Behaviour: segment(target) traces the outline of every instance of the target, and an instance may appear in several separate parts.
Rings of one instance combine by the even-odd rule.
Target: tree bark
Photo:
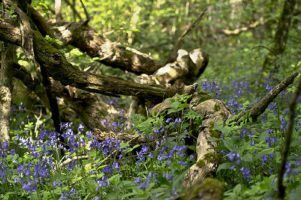
[[[35,57],[39,64],[44,66],[51,77],[59,81],[64,85],[70,85],[82,89],[86,91],[98,93],[112,96],[121,95],[137,96],[142,98],[151,99],[161,99],[172,96],[178,92],[180,93],[193,91],[193,87],[175,88],[173,87],[167,88],[157,85],[148,85],[135,83],[131,81],[127,81],[122,79],[100,75],[96,75],[89,73],[83,72],[68,62],[64,55],[57,49],[50,44],[48,42],[39,32],[33,30],[33,40]],[[2,19],[0,21],[0,39],[7,42],[21,46],[21,33],[19,29],[6,21]]]
[[[263,64],[263,71],[266,72],[270,70],[277,71],[278,71],[279,67],[278,65],[275,65],[273,69],[271,69],[271,66],[274,65],[277,59],[277,56],[281,55],[285,50],[285,48],[288,38],[289,31],[293,15],[294,15],[294,9],[296,4],[296,0],[285,0],[281,16],[279,20],[276,32],[274,38],[274,43],[272,48],[268,55],[266,57]]]
[[[66,44],[70,44],[77,48],[86,53],[90,56],[99,58],[98,61],[106,65],[124,70],[138,74],[152,74],[162,66],[159,64],[148,55],[140,52],[134,49],[127,47],[115,42],[113,42],[102,36],[97,34],[95,30],[87,25],[86,23],[67,23],[66,22],[64,26],[60,26],[49,30],[50,23],[49,25],[45,20],[34,8],[30,7],[31,16],[34,22],[38,27],[41,33],[46,34],[51,36],[55,36],[61,40]]]
[[[16,53],[15,51],[16,49],[13,45],[9,44],[4,44],[4,46],[1,53],[1,57],[0,78],[0,141],[8,141],[9,139],[9,122],[11,109],[12,93],[12,63],[14,62]]]

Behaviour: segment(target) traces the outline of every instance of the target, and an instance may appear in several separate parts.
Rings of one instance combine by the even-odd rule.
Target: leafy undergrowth
[[[182,183],[187,169],[195,162],[194,146],[185,145],[185,141],[195,132],[202,121],[198,114],[189,109],[188,96],[180,96],[174,101],[167,114],[145,118],[141,116],[135,116],[133,130],[149,139],[150,143],[134,145],[114,139],[108,139],[100,142],[86,129],[79,123],[66,123],[62,124],[63,135],[66,145],[58,145],[57,134],[47,129],[47,116],[43,118],[27,118],[25,122],[14,121],[13,124],[19,124],[19,128],[12,131],[14,135],[10,143],[2,143],[0,149],[0,199],[7,199],[151,199],[173,199],[179,196],[183,191]],[[276,190],[277,174],[281,157],[280,153],[287,124],[287,110],[288,102],[294,87],[283,93],[270,105],[265,113],[255,122],[242,125],[238,127],[226,127],[216,124],[215,129],[222,132],[217,151],[222,155],[221,163],[218,168],[215,177],[224,182],[226,190],[225,199],[265,199],[273,198]],[[202,89],[217,98],[224,100],[233,113],[241,111],[271,89],[274,84],[268,81],[263,84],[256,97],[254,87],[249,82],[245,81],[233,81],[231,87],[224,87],[214,82],[201,82]],[[297,142],[301,140],[299,131],[295,131],[289,159],[286,166],[285,181],[290,199],[295,199],[301,191],[300,176],[301,165],[300,146]],[[121,117],[119,121],[112,122],[102,119],[117,134],[126,128],[125,119]],[[300,130],[301,107],[298,106],[295,130]],[[62,149],[65,153],[63,160],[60,154]],[[21,106],[14,111],[22,110]],[[195,126],[190,126],[193,120]],[[247,100],[253,98],[253,102]]]

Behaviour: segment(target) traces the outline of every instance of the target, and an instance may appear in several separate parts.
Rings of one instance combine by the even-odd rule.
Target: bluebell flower
[[[281,114],[280,116],[280,129],[283,131],[285,131],[287,126],[287,121],[285,119]]]
[[[97,181],[98,185],[97,190],[102,187],[107,187],[109,185],[108,178],[105,176],[104,176],[98,180]]]
[[[266,136],[265,140],[269,147],[273,147],[271,146],[273,145],[277,142],[277,138],[275,137],[269,137],[271,136],[267,137]]]
[[[170,118],[167,118],[165,122],[168,124],[172,122],[173,120],[173,119],[169,117]]]
[[[267,155],[263,155],[262,158],[262,164],[265,164],[268,160],[268,156]]]
[[[136,177],[134,180],[134,181],[136,184],[140,184],[142,181],[140,177]]]
[[[249,129],[245,128],[242,128],[241,132],[240,133],[240,138],[242,139],[246,137],[247,135],[250,139],[252,137],[252,133]]]
[[[120,167],[119,163],[115,161],[114,163],[113,161],[112,168],[118,170],[120,169]]]
[[[298,167],[301,166],[301,157],[299,157],[296,161],[296,163],[295,163]]]
[[[111,167],[109,166],[107,166],[103,168],[102,172],[105,173],[109,174],[113,173],[113,171]]]
[[[269,104],[268,109],[272,111],[276,114],[277,112],[277,104],[274,102],[273,102]]]
[[[144,161],[145,160],[145,156],[147,155],[149,150],[147,146],[143,145],[140,151],[138,152],[137,157],[139,160],[140,161]]]
[[[25,168],[23,164],[19,164],[21,165],[18,165],[17,170],[18,173],[23,173],[23,172]]]
[[[39,135],[38,137],[40,140],[44,140],[47,136],[48,135],[48,131],[46,130],[42,130]]]
[[[72,197],[76,194],[76,189],[75,188],[71,188],[69,192],[69,196]]]
[[[6,182],[6,178],[7,170],[6,166],[4,166],[4,163],[0,162],[0,184],[2,181],[2,183]]]
[[[86,135],[88,139],[92,139],[93,137],[93,133],[91,131],[87,131],[86,134]]]
[[[71,128],[73,123],[71,122],[62,122],[60,125],[61,130],[62,130],[66,129]]]
[[[231,152],[226,155],[229,161],[231,161],[231,162],[240,160],[240,155],[239,154],[234,152]]]
[[[159,134],[160,133],[159,129],[154,129],[154,131],[152,131],[156,134]]]
[[[34,181],[30,181],[22,184],[22,189],[30,193],[35,192],[37,189],[37,185]]]
[[[285,174],[286,176],[292,172],[292,166],[290,162],[287,162],[285,165]]]
[[[187,166],[188,164],[184,161],[178,161],[178,164],[182,166]]]
[[[147,180],[143,182],[139,185],[139,189],[145,190],[147,187],[148,189],[149,183]]]
[[[60,197],[60,200],[68,200],[68,193],[67,192],[63,192]]]
[[[63,186],[62,185],[62,182],[60,181],[54,181],[53,180],[52,185],[54,188],[59,187]]]
[[[165,173],[164,172],[163,177],[169,181],[172,181],[173,177],[174,176],[170,173]]]
[[[37,164],[34,166],[34,176],[37,178],[42,177],[40,178],[45,178],[49,176],[49,169],[43,164],[39,164],[41,163]]]
[[[80,123],[78,127],[78,132],[80,132],[84,131],[84,127],[83,124]]]
[[[140,184],[139,186],[139,190],[140,189],[144,190],[149,187],[150,181],[151,183],[152,178],[154,178],[154,174],[151,172],[150,171],[145,181],[143,182],[141,181],[136,183]]]
[[[216,97],[220,96],[221,92],[220,88],[219,87],[216,83],[216,82],[213,81],[213,82],[206,81],[202,83],[202,89],[205,91],[209,92],[214,93]]]
[[[174,122],[177,123],[181,123],[182,121],[183,120],[179,117],[177,117]]]
[[[243,166],[240,170],[240,171],[245,179],[249,179],[251,177],[251,173],[249,169],[244,167]]]
[[[270,135],[271,134],[273,133],[273,129],[268,129],[267,128],[266,133]]]
[[[152,131],[156,134],[160,134],[163,133],[165,129],[163,128],[165,127],[161,127],[158,129],[154,129],[154,131]]]

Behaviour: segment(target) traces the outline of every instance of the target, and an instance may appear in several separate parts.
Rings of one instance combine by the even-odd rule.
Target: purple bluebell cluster
[[[214,81],[204,81],[202,84],[202,89],[206,92],[208,92],[212,94],[217,98],[219,98],[221,94],[221,90],[218,84]]]
[[[156,179],[156,175],[152,172],[151,173],[150,171],[145,179],[144,181],[143,179],[139,177],[135,178],[134,182],[137,184],[140,189],[144,190],[148,188],[150,184],[153,179]]]
[[[240,167],[240,171],[245,179],[249,180],[251,177],[251,171],[247,168],[246,167],[242,167],[241,169]]]
[[[226,155],[228,159],[230,162],[235,162],[236,164],[240,164],[241,160],[240,158],[240,154],[235,152],[230,152]]]

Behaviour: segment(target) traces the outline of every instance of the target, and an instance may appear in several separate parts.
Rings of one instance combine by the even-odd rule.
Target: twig
[[[239,35],[244,32],[246,32],[250,30],[252,30],[260,26],[265,24],[268,21],[264,21],[261,17],[258,21],[253,22],[248,25],[244,27],[240,27],[235,29],[224,29],[217,31],[227,36],[235,36]]]
[[[298,97],[300,96],[301,92],[301,79],[300,79],[298,84],[297,89],[293,97],[289,107],[289,119],[288,128],[286,134],[285,142],[282,154],[282,158],[279,172],[278,177],[278,196],[280,199],[284,199],[285,195],[285,187],[283,184],[284,175],[286,170],[286,166],[285,168],[287,162],[289,151],[290,146],[293,132],[295,116],[296,114],[296,108]]]
[[[69,0],[65,0],[66,4],[71,7],[72,11],[73,11],[74,15],[78,17],[81,22],[82,20],[82,18],[78,11],[76,10],[75,5],[70,2]]]
[[[249,109],[246,111],[241,112],[237,115],[230,119],[230,124],[234,122],[234,123],[239,124],[244,120],[247,118],[247,119],[251,119],[250,118],[254,121],[263,113],[268,106],[278,95],[281,92],[285,89],[291,84],[293,83],[295,78],[297,77],[299,73],[297,72],[288,77],[282,81],[277,85],[267,94],[253,106]]]
[[[166,63],[169,63],[174,61],[176,57],[177,52],[181,47],[186,36],[187,35],[194,29],[197,24],[198,23],[199,23],[205,14],[207,10],[207,8],[206,7],[196,19],[195,21],[188,26],[180,36],[176,42],[173,49],[170,54]]]
[[[82,155],[80,156],[76,156],[72,158],[69,158],[61,163],[59,166],[59,167],[63,167],[69,164],[74,161],[86,159],[88,159],[88,156],[86,155]]]
[[[80,0],[80,2],[83,8],[85,13],[86,19],[85,23],[88,24],[88,23],[91,19],[91,18],[82,0]]]

